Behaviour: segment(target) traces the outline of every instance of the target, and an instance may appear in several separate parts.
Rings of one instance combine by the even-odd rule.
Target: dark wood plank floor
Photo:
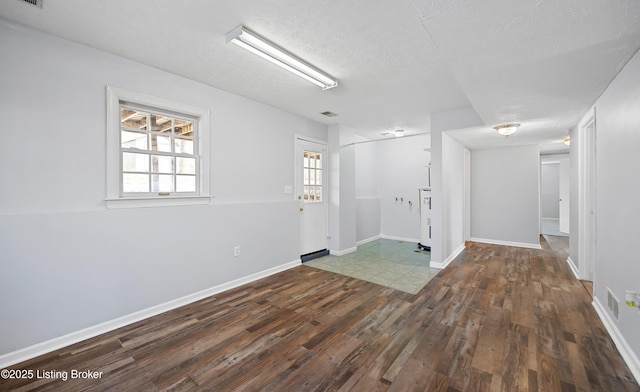
[[[640,391],[591,305],[591,299],[580,281],[575,279],[565,262],[566,256],[545,242],[543,250],[537,250],[471,243],[457,259],[415,295],[306,266],[301,266],[12,367],[18,369],[70,371],[87,369],[103,372],[101,379],[0,381],[0,390],[128,391],[189,390],[232,391],[515,391]]]

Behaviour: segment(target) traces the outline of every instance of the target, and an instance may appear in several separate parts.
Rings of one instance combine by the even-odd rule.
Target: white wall
[[[640,310],[624,306],[625,290],[640,291],[640,264],[635,246],[639,233],[640,212],[638,171],[640,167],[640,86],[640,54],[636,54],[596,102],[596,152],[597,156],[596,193],[597,206],[596,215],[596,259],[594,289],[597,300],[606,307],[607,301],[607,288],[611,289],[615,296],[622,301],[619,320],[616,325],[631,350],[635,355],[635,375],[640,378],[640,334]]]
[[[380,198],[378,195],[378,169],[379,165],[378,160],[378,149],[379,143],[375,142],[355,144],[356,182],[355,180],[356,192],[356,239],[358,242],[374,239],[380,236],[381,228],[381,213]]]
[[[559,218],[559,163],[542,163],[541,166],[540,176],[541,182],[541,216],[547,218]]]
[[[0,115],[4,124],[0,146],[0,300],[0,355],[8,353],[238,279],[299,260],[298,203],[282,189],[294,183],[292,164],[295,133],[327,141],[326,126],[241,97],[90,48],[44,34],[0,19],[0,52],[6,54],[0,64]],[[107,84],[212,110],[212,191],[215,197],[211,205],[178,207],[112,210],[105,209],[106,181],[106,91]],[[241,257],[233,257],[234,245],[241,245]]]
[[[518,147],[498,148],[472,151],[471,156],[471,234],[472,240],[519,246],[539,247],[540,222],[539,183],[539,175],[540,161],[538,146],[520,146]]]
[[[484,124],[476,112],[471,108],[458,110],[435,113],[431,114],[432,203],[432,223],[433,231],[431,255],[431,265],[435,267],[442,267],[449,263],[464,247],[465,175],[464,171],[465,149],[461,144],[445,134],[446,131],[474,127]]]
[[[331,253],[338,255],[356,250],[356,180],[355,147],[353,143],[356,137],[354,128],[339,124],[330,126],[328,130],[329,144],[330,166],[329,183],[330,181],[329,202],[329,248]]]
[[[399,138],[392,138],[355,144],[356,154],[356,186],[357,212],[357,240],[362,241],[379,236],[401,239],[418,242],[420,238],[420,222],[418,189],[427,185],[427,166],[430,160],[430,152],[425,150],[430,148],[430,134],[423,134]]]
[[[419,188],[427,186],[427,165],[430,160],[430,152],[424,150],[430,147],[429,135],[425,134],[416,136],[390,139],[378,142],[379,146],[379,168],[378,173],[381,210],[381,232],[383,236],[419,242],[420,234]]]

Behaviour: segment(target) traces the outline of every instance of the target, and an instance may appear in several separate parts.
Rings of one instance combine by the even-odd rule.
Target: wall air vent
[[[617,321],[619,318],[619,302],[617,298],[614,295],[608,287],[607,290],[607,294],[608,294],[607,298],[608,302],[607,304],[609,309]]]
[[[42,8],[42,1],[44,0],[20,0],[21,2],[40,8]]]

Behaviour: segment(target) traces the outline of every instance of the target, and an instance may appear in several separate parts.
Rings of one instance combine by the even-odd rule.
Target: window
[[[196,204],[204,204],[209,202],[209,182],[208,174],[209,150],[208,146],[209,134],[209,111],[112,87],[108,87],[107,128],[107,166],[108,172],[107,193],[107,207],[127,207]]]
[[[319,152],[309,151],[305,150],[303,154],[303,184],[304,190],[303,203],[322,203],[322,180],[323,176],[322,169],[322,162],[321,158],[322,154]]]

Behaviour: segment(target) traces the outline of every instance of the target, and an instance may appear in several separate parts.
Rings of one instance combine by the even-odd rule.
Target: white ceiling
[[[0,15],[5,18],[277,107],[326,124],[340,123],[353,127],[363,137],[382,138],[381,133],[401,128],[410,134],[430,131],[430,113],[473,106],[487,127],[453,131],[451,135],[473,149],[506,145],[559,143],[640,47],[640,2],[636,0],[351,0],[347,1],[327,0],[45,0],[41,10],[17,0],[1,0]],[[225,44],[224,34],[241,23],[339,79],[340,86],[325,91],[233,45]],[[498,135],[491,127],[506,122],[522,123],[521,129],[509,139]],[[339,114],[329,119],[319,113],[328,111]]]

